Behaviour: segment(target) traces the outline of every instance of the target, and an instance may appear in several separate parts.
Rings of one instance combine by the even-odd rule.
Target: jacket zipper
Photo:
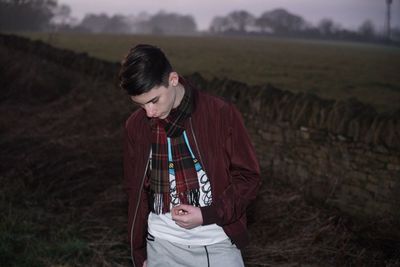
[[[133,220],[131,227],[130,245],[131,247],[131,257],[133,265],[133,267],[135,267],[136,266],[134,261],[133,254],[133,247],[132,243],[133,239],[133,230],[137,215],[140,202],[141,198],[141,195],[145,179],[145,178],[147,171],[149,165],[150,157],[151,150],[150,150],[146,166],[141,183],[139,190],[138,202],[137,202],[134,215]]]

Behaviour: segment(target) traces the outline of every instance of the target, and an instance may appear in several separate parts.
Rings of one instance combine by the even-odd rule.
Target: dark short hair
[[[129,53],[122,62],[119,75],[120,83],[120,87],[127,91],[129,95],[136,96],[148,92],[153,88],[161,85],[168,86],[168,81],[169,75],[173,70],[170,63],[163,52],[157,47],[146,44],[140,44],[130,49]]]

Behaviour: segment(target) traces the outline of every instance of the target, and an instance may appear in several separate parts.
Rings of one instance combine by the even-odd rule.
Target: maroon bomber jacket
[[[221,227],[240,250],[248,243],[246,209],[250,202],[255,199],[260,183],[260,173],[259,166],[254,150],[240,114],[233,104],[228,102],[223,99],[195,89],[182,79],[179,79],[185,88],[193,90],[195,99],[193,112],[191,118],[187,120],[185,127],[193,152],[200,161],[211,183],[213,201],[210,207],[201,207],[204,225],[215,223]],[[141,267],[147,256],[146,251],[147,219],[149,212],[147,192],[146,188],[147,172],[151,147],[151,130],[149,121],[143,109],[138,109],[126,120],[124,136],[124,186],[128,194],[128,224],[132,258],[134,266]]]

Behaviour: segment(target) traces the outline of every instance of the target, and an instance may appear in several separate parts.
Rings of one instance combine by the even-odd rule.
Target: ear
[[[178,85],[179,81],[179,76],[177,72],[171,72],[169,75],[169,86],[173,86],[174,87]]]

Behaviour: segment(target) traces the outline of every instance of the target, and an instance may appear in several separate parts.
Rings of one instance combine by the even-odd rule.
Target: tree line
[[[142,13],[137,16],[132,16],[117,15],[109,16],[105,14],[86,14],[84,18],[79,22],[71,16],[71,8],[66,5],[58,5],[57,0],[0,0],[0,31],[8,31],[12,32],[23,31],[63,31],[103,33],[133,33],[156,34],[192,34],[197,32],[197,26],[193,17],[189,15],[183,15],[161,11],[154,15],[150,15],[146,13]]]
[[[0,31],[63,31],[105,33],[132,33],[155,34],[194,34],[198,33],[197,25],[193,16],[161,11],[153,15],[143,12],[137,15],[128,15],[86,14],[80,22],[71,16],[71,8],[66,5],[58,5],[57,0],[0,0]],[[239,34],[287,36],[368,41],[379,41],[384,39],[383,34],[376,27],[371,20],[366,20],[355,30],[349,30],[344,28],[338,23],[328,18],[324,18],[315,25],[308,22],[301,16],[290,12],[282,8],[278,8],[270,11],[266,11],[258,17],[244,10],[233,11],[224,16],[213,17],[207,32],[213,34]],[[392,30],[393,40],[400,41],[400,28],[396,28]]]
[[[56,12],[57,6],[57,1],[53,0],[0,0],[0,31],[38,31],[42,30],[46,28]]]
[[[350,30],[343,28],[340,24],[329,18],[324,18],[315,25],[307,21],[299,15],[291,13],[283,8],[279,8],[270,11],[266,11],[257,17],[244,10],[234,11],[225,16],[217,16],[212,21],[209,30],[211,33],[226,34],[242,34],[271,35],[320,38],[357,40],[372,41],[376,41],[384,39],[384,33],[379,31],[372,21],[368,19],[361,23],[356,30]],[[400,38],[400,29],[397,28],[393,30],[393,38],[399,40]]]
[[[161,11],[154,15],[150,15],[146,13],[142,13],[136,16],[132,15],[128,16],[118,15],[108,16],[105,14],[87,14],[83,19],[78,26],[80,31],[87,31],[95,33],[131,33],[154,34],[194,34],[197,30],[197,26],[193,17],[189,15],[182,15],[174,13],[169,13]]]

